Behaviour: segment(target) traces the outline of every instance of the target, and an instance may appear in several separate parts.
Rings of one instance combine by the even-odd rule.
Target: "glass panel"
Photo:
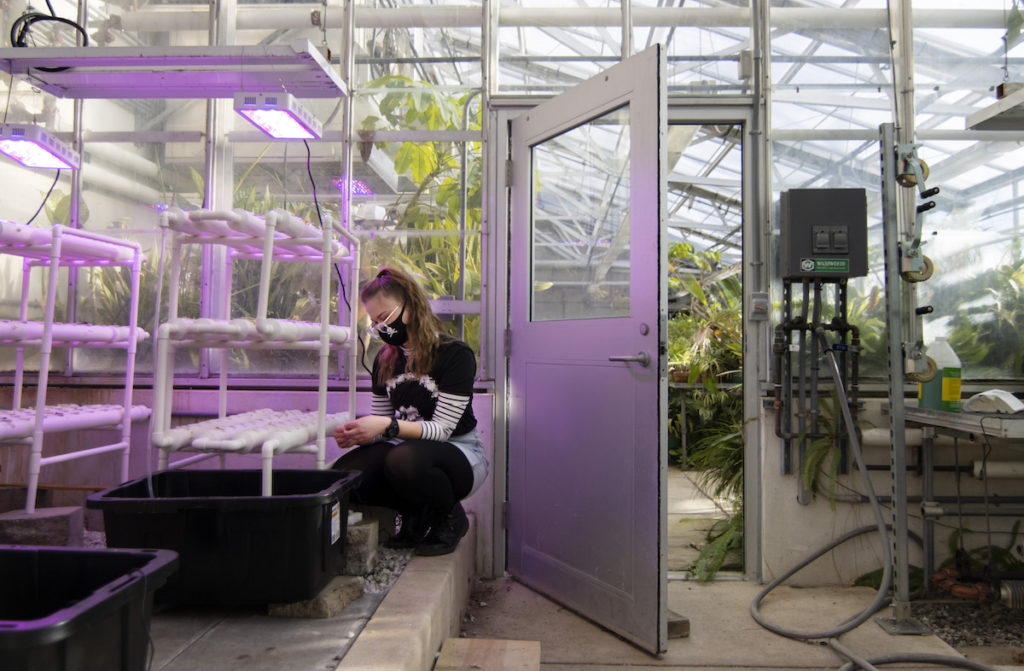
[[[89,130],[84,141],[87,150],[83,158],[80,226],[90,230],[140,243],[145,258],[140,272],[138,325],[152,336],[138,344],[136,372],[151,372],[155,308],[160,265],[159,213],[170,206],[188,211],[200,207],[204,197],[204,154],[205,102],[200,100],[122,100],[85,100],[83,107],[83,126]],[[131,272],[123,267],[80,271],[77,286],[77,320],[91,323],[128,325]],[[173,288],[177,292],[179,317],[198,317],[201,280],[201,251],[193,245],[183,249],[180,286]],[[75,372],[116,373],[124,370],[125,360],[123,352],[99,349],[78,349],[74,351]],[[198,360],[193,350],[181,349],[177,354],[176,371],[182,373],[196,372]],[[166,284],[170,269],[165,267],[160,319],[167,318],[167,302],[172,288]]]
[[[968,12],[999,11],[1000,21],[983,28],[968,21],[950,21],[941,27],[915,27],[915,124],[921,141],[918,153],[931,169],[926,185],[942,189],[924,222],[925,252],[936,268],[930,280],[916,284],[919,305],[930,305],[934,311],[923,317],[923,337],[926,347],[938,337],[946,337],[961,361],[964,379],[984,380],[1024,378],[1024,343],[1019,326],[1024,320],[1024,294],[1020,290],[1024,276],[1022,184],[1020,167],[1024,158],[1016,132],[1007,133],[1002,142],[997,134],[962,138],[967,116],[996,102],[996,89],[1000,84],[1020,82],[1024,43],[1007,28],[1017,7],[1001,0],[977,0],[969,8],[948,0],[914,0],[915,15],[926,16],[931,9]]]
[[[630,304],[629,208],[630,204],[629,161],[630,152],[629,109],[628,104],[532,147],[532,187],[531,320],[537,321],[623,317],[629,315]]]
[[[656,43],[665,44],[668,67],[666,77],[670,93],[711,94],[735,94],[748,93],[751,85],[751,70],[749,66],[750,28],[749,0],[734,0],[726,5],[715,0],[689,0],[678,7],[666,8],[664,0],[632,0],[633,22],[632,51],[639,52]],[[745,50],[747,54],[741,64],[741,55]],[[699,15],[701,24],[694,25]],[[677,16],[670,13],[680,11]]]
[[[481,301],[482,250],[481,245],[482,209],[480,159],[480,143],[426,142],[369,143],[355,160],[354,173],[361,182],[353,195],[353,228],[362,240],[362,270],[366,278],[373,277],[381,266],[398,266],[413,274],[432,299],[452,299],[458,301]],[[466,342],[480,355],[480,314],[475,314],[440,315],[450,333]],[[377,341],[372,339],[365,359],[371,360]],[[465,152],[465,192],[462,188],[463,148]]]

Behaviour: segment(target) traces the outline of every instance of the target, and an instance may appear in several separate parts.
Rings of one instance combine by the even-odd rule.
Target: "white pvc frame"
[[[180,285],[181,249],[184,244],[220,245],[230,247],[229,264],[236,259],[261,259],[261,275],[256,319],[205,318],[191,319],[178,317],[178,291],[170,291],[168,319],[157,328],[152,445],[159,450],[158,469],[177,468],[218,455],[223,467],[225,453],[261,452],[262,459],[262,495],[269,496],[272,490],[273,457],[290,452],[315,454],[317,469],[326,468],[326,434],[355,415],[357,310],[349,310],[349,325],[331,325],[329,310],[330,276],[336,262],[348,266],[350,287],[359,282],[359,240],[327,216],[322,230],[283,210],[274,210],[263,217],[241,210],[184,212],[174,207],[160,214],[161,234],[170,236],[171,287]],[[227,405],[228,378],[227,353],[232,348],[267,349],[317,349],[320,355],[317,412],[300,415],[270,410],[261,410],[229,417]],[[174,355],[178,347],[218,348],[221,354],[217,419],[176,428],[171,427]],[[267,318],[272,261],[319,262],[321,274],[319,323]],[[348,348],[348,411],[328,415],[326,397],[330,351],[332,346]],[[170,463],[169,458],[173,450],[202,453]],[[230,278],[224,281],[224,306],[229,306]]]
[[[139,244],[57,224],[50,227],[33,227],[3,220],[0,224],[0,252],[23,257],[22,295],[18,322],[0,322],[0,345],[17,347],[14,391],[11,411],[0,413],[0,440],[30,445],[25,512],[34,513],[41,468],[46,465],[112,452],[121,452],[121,482],[128,480],[131,422],[149,417],[149,408],[132,405],[135,358],[138,343],[149,335],[137,326],[139,278],[143,256]],[[126,360],[123,405],[46,406],[51,352],[55,345],[61,347],[124,348]],[[54,316],[59,268],[64,267],[85,267],[124,266],[131,268],[131,299],[128,327],[54,323]],[[44,433],[103,428],[121,428],[119,442],[46,457],[42,456]],[[36,347],[41,351],[34,412],[30,419],[20,410],[24,380],[24,351],[25,347]],[[27,321],[30,274],[35,267],[49,267],[44,316],[43,322]]]

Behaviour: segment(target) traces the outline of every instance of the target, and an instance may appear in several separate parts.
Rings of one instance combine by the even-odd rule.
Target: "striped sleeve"
[[[394,409],[388,396],[375,393],[373,393],[371,403],[371,414],[390,417],[394,417]]]
[[[436,407],[431,420],[421,422],[423,439],[439,441],[445,441],[449,439],[463,414],[470,401],[470,396],[447,393],[440,393],[438,399]]]

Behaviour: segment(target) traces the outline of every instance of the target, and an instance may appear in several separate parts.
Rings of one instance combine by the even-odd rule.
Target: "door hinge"
[[[505,187],[510,188],[513,184],[513,163],[512,159],[507,159],[505,163]]]
[[[509,503],[506,501],[502,502],[501,517],[501,528],[507,530],[509,527]]]

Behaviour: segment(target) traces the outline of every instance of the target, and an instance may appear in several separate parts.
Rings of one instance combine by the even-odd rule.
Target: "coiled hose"
[[[761,626],[778,635],[793,639],[806,641],[822,639],[834,650],[851,661],[842,667],[840,671],[852,671],[857,668],[876,671],[876,665],[903,663],[924,663],[987,671],[995,671],[990,666],[962,658],[942,655],[918,653],[897,653],[868,658],[863,658],[844,646],[837,640],[839,636],[859,626],[885,605],[892,580],[892,550],[887,540],[887,528],[876,493],[870,480],[837,363],[823,326],[814,329],[830,362],[830,368],[850,442],[874,516],[876,524],[850,531],[814,552],[772,581],[756,595],[750,606],[751,617]],[[797,631],[770,622],[760,613],[760,604],[768,594],[786,580],[823,555],[850,539],[872,531],[877,531],[883,539],[883,574],[881,584],[873,602],[863,610],[831,628],[818,631]]]

